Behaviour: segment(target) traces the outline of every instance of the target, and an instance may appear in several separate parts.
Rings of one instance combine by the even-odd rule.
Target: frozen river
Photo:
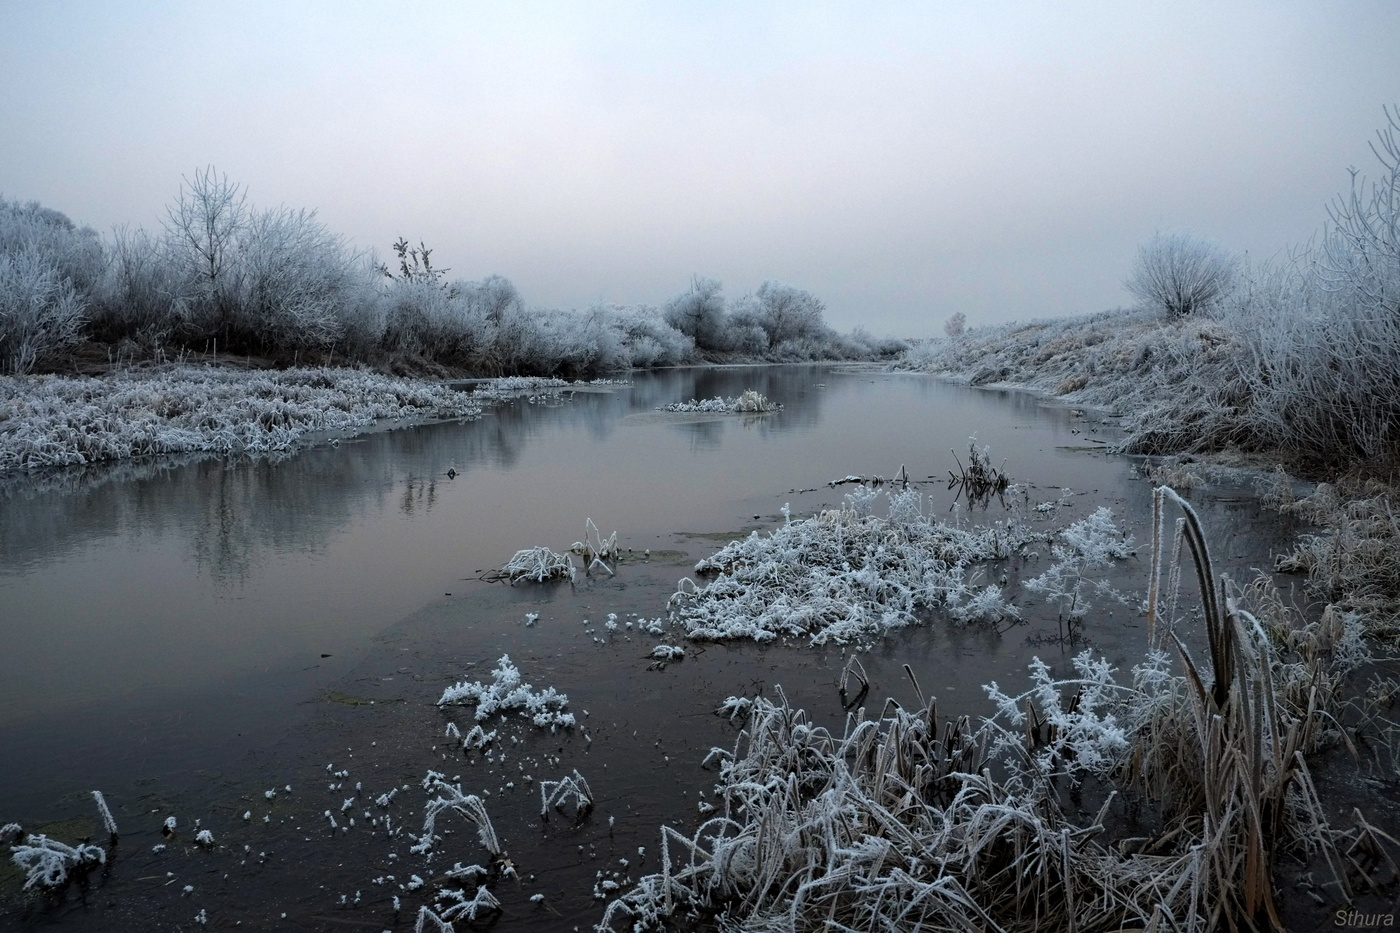
[[[205,461],[48,479],[0,498],[0,816],[71,841],[96,831],[87,791],[103,789],[123,832],[119,855],[88,895],[52,904],[14,900],[17,876],[0,874],[0,923],[96,929],[177,929],[205,909],[212,928],[392,929],[394,894],[408,919],[426,893],[399,888],[410,874],[434,872],[369,818],[367,795],[410,784],[393,819],[421,824],[422,775],[432,767],[481,791],[522,879],[502,884],[500,929],[589,929],[602,912],[592,893],[597,871],[616,872],[619,883],[654,869],[659,822],[691,823],[713,775],[699,766],[710,746],[732,744],[736,726],[710,713],[724,698],[782,687],[795,704],[831,725],[843,717],[835,684],[849,649],[711,644],[662,669],[645,658],[655,643],[680,644],[680,635],[646,636],[627,622],[662,617],[678,579],[727,540],[781,525],[784,504],[796,519],[839,504],[850,487],[827,484],[850,474],[893,476],[904,464],[937,516],[949,513],[948,473],[974,436],[1037,503],[1073,490],[1059,525],[1107,504],[1145,544],[1151,489],[1126,459],[1103,453],[1111,429],[1080,413],[1017,393],[971,389],[916,376],[808,366],[690,369],[636,375],[634,384],[498,406],[480,420],[379,432],[273,463]],[[871,678],[870,704],[914,701],[904,663],[949,713],[986,711],[980,685],[992,679],[1019,689],[1034,654],[1061,670],[1084,644],[1124,665],[1141,658],[1144,620],[1129,606],[1089,618],[1080,644],[1060,645],[1056,611],[1021,593],[1026,622],[1002,634],[939,621],[881,639],[861,658]],[[443,738],[446,719],[470,724],[469,710],[447,715],[432,705],[447,684],[484,677],[508,653],[528,682],[566,692],[581,727],[558,735],[514,725],[505,761],[471,760]],[[625,550],[617,574],[546,586],[483,581],[518,549],[542,544],[561,551],[582,537],[588,517]],[[1197,498],[1218,556],[1226,566],[1269,563],[1270,523],[1245,496],[1210,489]],[[578,767],[599,799],[589,819],[540,823],[537,776],[556,779]],[[667,402],[736,394],[752,387],[786,407],[768,415],[677,416],[654,411]],[[191,849],[192,831],[154,852],[165,815],[215,832],[215,850]],[[460,820],[446,862],[486,857]],[[1146,549],[1113,573],[1119,587],[1145,585]],[[326,811],[367,816],[354,831],[330,830]],[[996,501],[963,517],[973,523],[1002,517]]]

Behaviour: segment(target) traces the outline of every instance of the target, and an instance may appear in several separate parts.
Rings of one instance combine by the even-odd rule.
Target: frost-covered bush
[[[105,263],[101,238],[91,227],[79,227],[62,212],[45,207],[34,201],[24,202],[12,201],[0,196],[0,255],[35,252],[56,269],[60,279],[67,281],[80,296],[87,297],[103,277]]]
[[[341,238],[332,234],[315,218],[315,212],[284,207],[255,214],[248,222],[238,242],[238,259],[241,266],[237,297],[239,312],[235,327],[257,346],[283,350],[327,347],[339,339],[345,329],[340,310],[356,304],[358,293],[366,287],[362,265]]]
[[[507,655],[503,655],[493,670],[491,683],[462,681],[446,689],[438,702],[439,706],[463,704],[476,706],[475,717],[478,722],[484,721],[494,715],[519,710],[521,715],[531,720],[538,727],[549,727],[552,732],[561,727],[568,728],[575,724],[575,717],[567,711],[568,697],[551,687],[536,691],[529,683],[524,683],[518,670]]]
[[[758,305],[758,322],[766,332],[770,346],[777,347],[789,341],[813,340],[818,341],[827,336],[828,330],[824,322],[824,305],[817,297],[802,289],[776,281],[767,281],[762,284],[755,294]]]
[[[57,266],[35,248],[27,247],[16,252],[0,252],[0,373],[24,374],[49,357],[77,341],[83,317],[84,303],[69,280],[61,274]]]
[[[727,312],[720,282],[715,279],[696,277],[692,282],[690,289],[667,302],[662,311],[667,324],[691,339],[700,351],[723,351],[729,349],[725,337]]]
[[[1071,619],[1080,620],[1091,607],[1086,595],[1092,591],[1126,602],[1127,598],[1103,581],[1092,581],[1086,578],[1086,571],[1107,566],[1111,561],[1127,559],[1132,553],[1132,537],[1119,532],[1107,507],[1099,507],[1088,517],[1072,524],[1057,534],[1051,548],[1054,562],[1046,571],[1025,583],[1026,589],[1044,594],[1046,600],[1062,600],[1064,613]]]
[[[1140,249],[1132,274],[1125,284],[1128,291],[1148,305],[1165,311],[1168,315],[1183,316],[1207,310],[1227,296],[1235,281],[1236,260],[1218,245],[1187,233],[1166,235],[1158,234]]]

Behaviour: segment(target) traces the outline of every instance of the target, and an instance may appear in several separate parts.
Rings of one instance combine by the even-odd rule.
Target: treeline
[[[512,283],[496,275],[477,281],[453,280],[433,264],[429,247],[394,243],[395,268],[351,247],[307,210],[252,208],[242,188],[208,168],[186,181],[157,233],[119,228],[106,238],[48,207],[0,198],[0,374],[73,368],[80,358],[136,360],[236,354],[273,362],[362,364],[401,373],[449,371],[489,375],[589,376],[600,372],[708,361],[788,361],[880,358],[900,353],[904,343],[863,333],[838,334],[824,323],[822,301],[802,289],[772,281],[738,300],[726,299],[718,282],[700,277],[666,305],[600,305],[578,312],[527,306]]]

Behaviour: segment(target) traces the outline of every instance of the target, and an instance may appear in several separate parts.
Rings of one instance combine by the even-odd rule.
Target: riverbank
[[[1301,537],[1292,553],[1279,556],[1279,567],[1308,575],[1310,596],[1363,616],[1368,634],[1393,644],[1400,635],[1400,495],[1395,482],[1396,452],[1379,446],[1370,457],[1336,444],[1329,458],[1305,430],[1313,421],[1300,420],[1295,436],[1284,435],[1253,389],[1272,362],[1259,358],[1243,317],[1233,314],[1168,318],[1147,310],[1117,310],[1076,318],[1059,318],[976,329],[955,337],[930,341],[911,350],[899,366],[976,386],[1001,386],[1032,391],[1069,404],[1099,408],[1119,419],[1124,433],[1119,452],[1158,456],[1156,478],[1182,489],[1191,486],[1211,465],[1247,465],[1270,476],[1259,484],[1268,504],[1309,521],[1317,530]],[[1368,426],[1365,412],[1378,412],[1388,401],[1360,395],[1349,412],[1335,412],[1335,418],[1348,420],[1351,433],[1384,438],[1386,424]],[[1313,493],[1299,498],[1297,477],[1312,483]],[[1297,414],[1303,420],[1306,406],[1300,399]]]
[[[259,455],[285,453],[310,440],[359,433],[377,423],[416,423],[445,419],[473,419],[481,415],[484,405],[510,394],[533,389],[555,391],[568,384],[562,380],[514,377],[480,382],[472,393],[421,380],[385,376],[364,370],[325,367],[259,371],[214,366],[169,364],[143,369],[118,370],[103,376],[54,376],[0,377],[0,475],[52,467],[99,464],[172,454]]]

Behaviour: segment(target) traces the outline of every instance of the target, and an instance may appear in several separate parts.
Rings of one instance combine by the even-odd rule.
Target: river
[[[849,486],[827,485],[850,474],[894,476],[903,465],[940,516],[954,505],[946,480],[974,436],[1035,503],[1068,497],[1054,520],[1062,525],[1107,504],[1143,547],[1107,577],[1127,593],[1145,588],[1151,489],[1127,459],[1105,453],[1113,428],[1099,418],[1018,392],[963,388],[923,376],[817,366],[692,368],[636,375],[633,383],[499,405],[480,420],[379,431],[273,462],[202,460],[53,475],[9,486],[0,507],[0,818],[70,842],[99,833],[88,791],[104,790],[122,834],[107,868],[56,902],[20,897],[14,868],[0,869],[0,926],[102,930],[194,928],[202,910],[211,929],[404,929],[451,862],[485,861],[472,829],[458,816],[432,864],[409,852],[412,840],[386,832],[382,816],[420,832],[423,776],[432,767],[481,794],[520,877],[497,882],[501,930],[591,929],[603,909],[593,890],[600,871],[622,884],[656,868],[659,824],[692,825],[715,775],[700,766],[711,745],[732,745],[738,726],[711,713],[724,698],[780,688],[818,722],[836,725],[844,715],[835,688],[849,648],[707,643],[669,666],[647,659],[654,644],[680,644],[679,635],[645,636],[635,622],[662,617],[678,579],[726,541],[800,517],[839,505]],[[1067,645],[1056,609],[1021,593],[1026,622],[1002,633],[938,621],[888,636],[860,655],[871,682],[868,705],[916,702],[904,663],[950,715],[988,713],[983,682],[1022,690],[1027,662],[1039,654],[1058,672],[1085,646],[1126,667],[1142,657],[1145,621],[1133,605],[1104,606]],[[482,677],[507,653],[529,683],[567,693],[579,727],[553,734],[520,722],[500,728],[504,760],[462,750],[445,736],[447,720],[469,727],[471,710],[444,712],[433,705],[447,684]],[[1207,487],[1195,496],[1219,559],[1237,572],[1270,564],[1281,531],[1244,490]],[[488,579],[518,549],[542,544],[561,551],[584,536],[587,518],[624,549],[614,576],[598,572],[570,584],[506,584]],[[582,819],[540,819],[539,779],[557,780],[576,768],[589,780],[597,805]],[[785,407],[764,415],[668,415],[654,409],[669,402],[738,394],[752,387]],[[958,521],[997,519],[995,499],[987,511],[958,509]],[[196,819],[215,834],[213,848],[193,845]],[[401,792],[386,811],[371,800],[397,786]],[[166,816],[178,818],[172,840],[159,833]]]

